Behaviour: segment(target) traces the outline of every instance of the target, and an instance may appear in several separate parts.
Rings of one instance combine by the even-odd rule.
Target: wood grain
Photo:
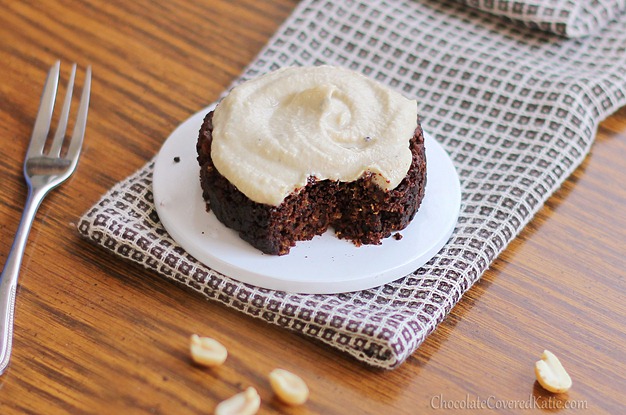
[[[218,402],[252,384],[260,391],[263,414],[405,414],[445,412],[442,405],[480,400],[500,405],[531,404],[535,408],[507,409],[511,413],[557,412],[556,406],[583,406],[582,410],[561,409],[560,413],[620,414],[626,407],[626,304],[625,258],[626,228],[626,109],[621,110],[602,123],[590,155],[416,353],[395,371],[373,370],[329,348],[213,303],[109,254],[78,237],[75,221],[107,190],[153,157],[166,137],[181,121],[214,100],[256,55],[297,4],[295,0],[131,1],[88,2],[61,0],[43,2],[1,0],[0,20],[0,132],[3,142],[0,160],[0,263],[6,259],[26,195],[21,169],[47,68],[60,57],[64,80],[68,75],[70,62],[93,66],[93,88],[86,142],[77,174],[44,201],[30,236],[18,291],[13,359],[10,368],[0,379],[0,414],[210,414]],[[575,382],[569,394],[550,397],[534,382],[533,365],[545,347],[559,356]],[[310,384],[311,400],[303,407],[289,408],[274,399],[266,375],[277,366],[299,373]],[[210,370],[192,366],[187,351],[189,334],[199,333],[217,338],[231,351],[226,365]]]

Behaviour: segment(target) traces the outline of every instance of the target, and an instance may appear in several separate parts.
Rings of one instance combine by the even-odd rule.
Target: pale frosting
[[[277,206],[289,195],[305,186],[310,177],[348,182],[357,180],[367,172],[373,173],[375,182],[385,190],[394,189],[406,175],[411,164],[412,154],[408,144],[417,126],[417,103],[356,72],[338,67],[319,66],[315,67],[291,67],[277,70],[241,84],[233,89],[216,107],[213,118],[213,138],[211,156],[216,169],[252,201]]]

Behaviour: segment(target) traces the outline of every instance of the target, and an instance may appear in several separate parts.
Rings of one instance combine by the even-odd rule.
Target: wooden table
[[[61,1],[0,1],[0,133],[3,141],[0,162],[0,262],[5,262],[27,193],[21,168],[47,68],[60,57],[65,80],[72,61],[93,66],[92,98],[84,151],[76,175],[44,201],[29,239],[18,291],[13,358],[8,371],[0,378],[0,414],[210,414],[218,402],[253,384],[263,399],[260,413],[325,414],[412,414],[444,411],[444,406],[472,406],[474,401],[495,406],[534,406],[505,412],[536,413],[569,405],[594,414],[618,414],[626,408],[626,280],[626,189],[626,108],[602,123],[590,155],[433,334],[398,370],[390,371],[372,370],[339,352],[218,305],[103,251],[80,238],[75,228],[76,220],[106,191],[154,156],[169,133],[183,120],[216,98],[255,56],[296,5],[297,0],[184,1],[151,2],[146,0],[98,2]],[[534,380],[533,365],[545,347],[560,356],[575,382],[569,394],[553,396],[543,391]],[[277,366],[300,373],[312,390],[310,402],[299,408],[287,408],[273,397],[266,374]],[[208,334],[222,341],[231,353],[226,365],[210,371],[191,365],[188,355],[188,336],[192,333]]]

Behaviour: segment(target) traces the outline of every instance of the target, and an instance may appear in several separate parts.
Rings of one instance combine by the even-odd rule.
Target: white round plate
[[[461,192],[456,170],[444,149],[429,135],[425,134],[427,166],[427,184],[423,201],[419,210],[410,225],[400,232],[402,239],[389,237],[380,245],[365,245],[358,248],[349,241],[338,239],[331,230],[308,241],[298,242],[287,255],[277,256],[264,254],[241,239],[236,232],[224,226],[211,212],[207,212],[199,181],[199,168],[196,158],[196,145],[198,133],[204,117],[213,107],[208,107],[189,118],[174,131],[164,144],[156,159],[153,178],[153,190],[156,209],[162,223],[172,238],[191,255],[212,269],[239,281],[266,288],[293,292],[322,294],[355,291],[382,285],[413,272],[433,257],[448,240],[456,224],[460,208]]]

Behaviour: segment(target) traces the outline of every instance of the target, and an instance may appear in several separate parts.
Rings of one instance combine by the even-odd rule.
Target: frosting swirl
[[[310,177],[348,182],[356,180],[368,172],[373,173],[375,182],[385,190],[394,189],[407,174],[413,157],[408,144],[417,126],[417,103],[356,72],[338,67],[318,66],[314,67],[289,67],[272,72],[241,84],[233,89],[216,107],[213,117],[213,138],[211,156],[216,169],[250,199],[257,202],[277,206],[290,194],[305,186]]]

